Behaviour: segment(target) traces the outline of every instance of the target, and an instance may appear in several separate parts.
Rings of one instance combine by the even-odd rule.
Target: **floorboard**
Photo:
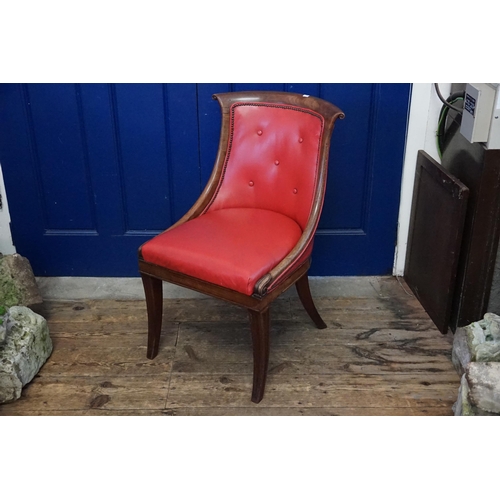
[[[147,323],[144,300],[49,300],[39,310],[47,319],[54,345],[53,354],[16,402],[0,405],[0,415],[134,416],[354,416],[404,416],[451,415],[460,382],[451,362],[451,337],[441,335],[419,303],[406,287],[391,277],[371,277],[365,279],[357,278],[352,290],[343,283],[342,293],[316,297],[315,303],[328,328],[323,330],[316,329],[303,309],[295,292],[289,292],[273,304],[271,310],[271,350],[267,388],[263,401],[258,406],[250,401],[253,364],[250,333],[246,311],[214,299],[168,299],[164,301],[164,318],[159,355],[153,360],[146,359]],[[356,287],[363,285],[362,293],[356,295]]]

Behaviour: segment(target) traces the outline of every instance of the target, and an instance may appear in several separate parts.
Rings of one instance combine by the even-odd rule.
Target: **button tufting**
[[[280,164],[279,160],[275,160],[274,164],[275,162],[275,165],[279,165]]]
[[[299,139],[299,143],[302,143],[303,142],[303,138],[301,136]]]
[[[261,136],[263,132],[261,131],[263,130],[258,130],[257,133],[260,137]]]
[[[298,193],[298,191],[295,187],[295,189],[293,189],[293,193],[296,194]]]
[[[254,186],[254,182],[252,181],[250,181],[249,184],[249,186]]]

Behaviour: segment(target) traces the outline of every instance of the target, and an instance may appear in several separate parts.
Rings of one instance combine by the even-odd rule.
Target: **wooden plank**
[[[353,408],[309,407],[305,408],[295,407],[271,407],[261,406],[262,403],[257,406],[249,407],[222,408],[212,407],[181,407],[168,409],[164,411],[164,415],[179,416],[453,416],[453,410],[445,406],[441,407],[415,408],[378,408],[365,407]]]
[[[76,334],[68,333],[67,329],[63,332],[54,334],[50,332],[53,343],[59,348],[69,349],[78,347],[89,348],[119,348],[126,347],[130,348],[135,347],[146,347],[148,339],[147,332],[139,333],[118,333],[114,334],[104,333],[95,333],[89,334],[85,332],[77,332]],[[177,335],[173,335],[161,334],[161,346],[171,346],[175,345],[177,339]]]
[[[72,321],[60,322],[48,321],[49,330],[52,337],[86,337],[95,335],[103,338],[118,336],[122,338],[127,335],[147,335],[147,323],[143,320],[132,322],[104,322],[100,321],[90,322],[70,322]],[[178,329],[179,323],[173,322],[163,321],[162,326],[162,334],[168,336],[176,337]]]
[[[24,388],[21,399],[5,405],[0,405],[0,415],[15,412],[19,413],[75,410],[79,411],[100,408],[113,411],[136,409],[147,410],[154,409],[159,410],[164,409],[168,385],[168,375],[161,378],[152,379],[148,377],[45,377],[36,378]]]
[[[84,377],[103,376],[121,377],[128,376],[135,377],[158,376],[163,377],[171,371],[175,348],[171,346],[164,346],[154,361],[146,358],[146,347],[129,347],[107,348],[82,346],[74,348],[64,348],[58,347],[58,339],[54,339],[55,347],[49,359],[40,370],[39,377],[67,377],[80,376]]]
[[[366,298],[345,298],[317,297],[315,303],[322,316],[333,321],[341,316],[346,327],[353,327],[349,323],[359,321],[358,315],[369,315],[368,320],[389,322],[391,321],[412,320],[420,321],[429,319],[414,297],[390,299],[386,297]],[[76,323],[89,321],[102,323],[131,322],[137,324],[146,320],[145,302],[141,301],[121,301],[101,300],[103,301],[64,302],[50,301],[45,304],[43,313],[50,324],[64,322]],[[213,299],[170,299],[164,301],[164,320],[176,322],[181,321],[247,321],[247,314],[244,309]],[[272,320],[286,320],[309,319],[297,297],[275,301],[271,310]],[[398,322],[395,328],[402,325]]]
[[[145,301],[121,300],[89,300],[67,301],[55,301],[51,300],[43,303],[41,314],[46,318],[48,322],[70,322],[74,323],[83,322],[107,322],[147,320]]]
[[[125,410],[110,410],[104,409],[51,411],[46,410],[18,412],[5,406],[3,416],[453,416],[453,411],[448,407],[408,408],[373,408],[369,407],[351,408],[311,407],[304,408],[296,407],[266,407],[259,404],[252,407],[233,407],[229,408],[209,407],[179,407],[162,410],[139,410],[135,409]]]
[[[147,344],[147,332],[135,334],[118,334],[94,333],[90,335],[80,332],[80,334],[70,334],[67,331],[56,334],[51,333],[51,337],[55,346],[59,349],[94,348],[114,349],[121,348],[145,348]],[[176,341],[176,336],[172,335],[161,335],[161,346],[174,346]]]
[[[4,412],[3,414],[0,409],[0,415],[5,416],[173,416],[169,410],[157,410],[153,409],[149,410],[132,409],[126,410],[93,409],[77,410],[35,410],[33,411],[10,408],[11,405],[5,405]]]
[[[315,298],[317,308],[328,327],[357,329],[358,328],[370,329],[375,328],[386,328],[416,330],[427,330],[436,328],[432,321],[415,299],[411,300],[400,299],[396,301],[384,298],[372,299],[344,299],[337,301],[327,297]],[[298,299],[290,298],[291,319],[306,323],[308,318]]]
[[[408,376],[361,376],[344,375],[332,377],[331,375],[297,375],[293,376],[280,374],[268,378],[264,404],[268,407],[301,407],[358,408],[427,408],[437,406],[451,407],[457,396],[457,382],[433,383],[423,379],[420,383],[408,382]],[[238,375],[224,376],[200,374],[183,374],[173,373],[170,386],[166,408],[185,407],[249,407],[254,406],[250,399],[252,376]]]
[[[62,322],[120,322],[124,321],[128,322],[147,321],[145,301],[129,300],[87,300],[83,301],[48,301],[44,303],[42,313],[49,323]],[[163,312],[165,321],[175,322],[182,321],[244,321],[248,317],[245,309],[216,299],[208,298],[206,299],[168,299],[164,300]],[[289,299],[283,298],[275,301],[272,305],[273,316],[277,319],[290,319]]]
[[[92,329],[85,331],[84,326],[72,331],[70,325],[65,324],[65,328],[55,332],[49,327],[50,335],[55,346],[59,348],[96,347],[102,348],[137,347],[146,347],[147,343],[147,329],[138,333],[125,332],[121,332],[114,330],[103,332]],[[177,334],[178,326],[172,323],[171,326],[163,329],[161,337],[160,346],[174,346],[177,341]]]
[[[420,342],[416,341],[404,341],[400,343],[382,344],[371,343],[364,345],[353,344],[349,345],[334,344],[328,345],[313,344],[307,345],[281,344],[271,349],[269,365],[269,373],[299,374],[336,374],[348,372],[355,373],[410,373],[414,372],[429,373],[449,372],[451,367],[451,349],[448,345],[443,347],[433,342],[429,343],[425,340]],[[207,343],[191,344],[178,344],[172,372],[191,373],[248,374],[253,373],[253,360],[251,347],[239,344],[226,344],[216,347]]]
[[[421,331],[403,330],[391,328],[349,329],[330,327],[322,330],[318,329],[309,321],[272,321],[270,334],[271,340],[271,345],[292,344],[306,345],[319,344],[323,345],[328,344],[379,343],[427,341],[442,346],[448,346],[451,352],[452,338],[442,336],[435,328]],[[178,344],[197,344],[201,343],[216,344],[239,344],[251,346],[251,336],[248,322],[185,322],[180,324],[178,339]]]

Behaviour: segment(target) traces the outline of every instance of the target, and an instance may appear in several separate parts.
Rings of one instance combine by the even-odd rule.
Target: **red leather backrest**
[[[324,122],[322,116],[308,109],[286,105],[266,103],[237,103],[232,105],[230,112],[230,129],[229,146],[220,182],[214,198],[205,211],[210,211],[228,208],[261,208],[281,213],[293,219],[304,229],[307,223],[312,206],[317,181],[320,147]]]

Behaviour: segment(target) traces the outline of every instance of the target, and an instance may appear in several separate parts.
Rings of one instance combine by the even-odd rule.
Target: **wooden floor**
[[[52,301],[44,303],[40,312],[47,318],[54,345],[54,352],[34,380],[24,388],[22,398],[14,403],[0,405],[0,415],[452,415],[451,407],[457,397],[459,378],[451,364],[451,338],[439,333],[416,299],[394,277],[371,278],[368,288],[372,291],[352,296],[345,292],[335,297],[317,297],[314,302],[329,328],[318,331],[304,312],[294,291],[275,302],[271,310],[271,351],[266,395],[258,406],[250,401],[253,363],[249,328],[245,310],[211,299],[172,299],[164,301],[164,323],[159,355],[153,360],[146,359],[146,314],[144,301],[87,300],[83,301]]]

